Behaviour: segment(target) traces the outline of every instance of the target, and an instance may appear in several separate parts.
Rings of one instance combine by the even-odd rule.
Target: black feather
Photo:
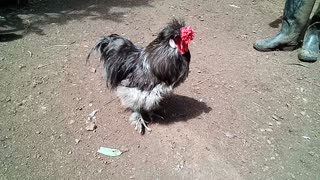
[[[158,34],[157,38],[150,43],[146,48],[141,48],[136,46],[129,40],[121,36],[114,34],[102,38],[95,47],[94,49],[99,51],[101,54],[101,61],[103,61],[106,73],[107,84],[113,89],[119,86],[132,87],[148,91],[152,90],[158,84],[164,83],[168,86],[176,87],[184,81],[188,75],[189,69],[189,65],[191,57],[190,52],[188,52],[183,55],[176,49],[171,47],[169,44],[169,40],[181,35],[180,34],[180,29],[184,26],[184,22],[174,19]]]

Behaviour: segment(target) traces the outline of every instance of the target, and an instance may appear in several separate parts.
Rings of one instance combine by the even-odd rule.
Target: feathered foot
[[[135,125],[135,130],[139,132],[140,134],[144,134],[146,128],[147,131],[151,131],[151,130],[146,124],[145,120],[143,118],[141,113],[139,112],[133,112],[130,117],[129,119],[132,125]]]

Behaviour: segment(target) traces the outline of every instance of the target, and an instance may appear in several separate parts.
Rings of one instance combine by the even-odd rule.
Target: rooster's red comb
[[[181,37],[182,41],[183,41],[188,44],[194,39],[194,32],[191,26],[184,26],[186,27],[182,27],[181,30]]]

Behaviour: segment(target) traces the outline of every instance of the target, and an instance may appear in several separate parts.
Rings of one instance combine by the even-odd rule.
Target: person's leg
[[[316,62],[319,54],[319,48],[320,24],[320,6],[319,6],[314,16],[313,17],[309,26],[304,37],[303,45],[301,50],[299,52],[298,57],[301,61],[310,62]]]
[[[316,0],[287,0],[285,5],[281,29],[279,33],[274,37],[257,41],[254,45],[254,48],[259,51],[270,51],[280,49],[284,47],[290,46],[294,46],[298,44],[298,39],[308,22],[311,13]]]

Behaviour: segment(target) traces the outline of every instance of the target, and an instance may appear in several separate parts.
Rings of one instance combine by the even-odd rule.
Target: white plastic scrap
[[[117,149],[113,149],[105,147],[100,147],[100,148],[97,152],[107,156],[109,156],[113,157],[121,155],[122,153],[121,151]]]

